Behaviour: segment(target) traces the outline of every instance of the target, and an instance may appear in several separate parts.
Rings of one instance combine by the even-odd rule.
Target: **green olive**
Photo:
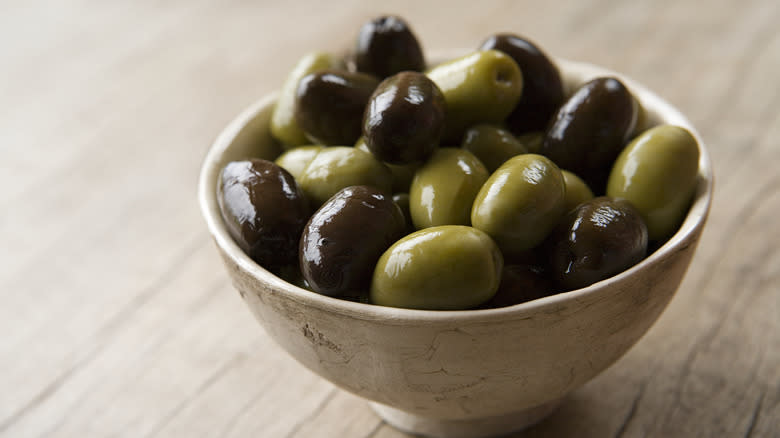
[[[372,186],[390,195],[392,186],[392,174],[386,166],[369,153],[352,147],[333,147],[323,148],[306,167],[298,183],[314,207],[318,207],[342,189],[349,186],[362,185]]]
[[[271,117],[270,128],[271,134],[287,148],[310,143],[295,119],[295,111],[296,91],[300,80],[305,76],[316,71],[331,68],[339,68],[343,63],[331,54],[320,52],[311,52],[302,57],[288,75],[281,89]]]
[[[411,234],[397,241],[380,257],[373,274],[370,292],[370,303],[386,306],[434,310],[455,310],[472,308],[492,298],[499,286],[503,264],[503,256],[489,235],[471,227],[450,225],[428,228]]]
[[[416,171],[420,166],[420,163],[414,163],[399,165],[385,163],[392,173],[393,179],[393,192],[408,192],[413,178]],[[355,147],[370,153],[370,151],[365,143],[365,139],[361,136],[355,145]]]
[[[285,152],[283,154],[276,158],[275,163],[286,170],[298,181],[299,181],[305,169],[309,164],[324,147],[317,145],[311,145],[309,146],[304,146],[296,147]]]
[[[530,132],[520,135],[516,136],[516,138],[528,151],[528,153],[538,154],[542,155],[542,147],[545,133],[541,131],[534,132]]]
[[[509,159],[517,155],[528,153],[526,148],[511,132],[493,125],[483,124],[479,124],[468,129],[464,135],[461,147],[473,153],[485,166],[490,173],[494,171]]]
[[[662,125],[646,131],[632,141],[622,152],[614,164],[607,186],[607,195],[627,199],[638,209],[646,223],[650,240],[658,241],[670,237],[679,227],[685,216],[696,188],[699,154],[697,141],[690,132],[678,126]]]
[[[564,205],[565,203],[565,211],[569,211],[577,206],[581,203],[594,198],[594,195],[585,182],[575,174],[565,170],[561,171],[566,189]]]
[[[502,33],[491,36],[481,45],[480,49],[493,49],[501,51],[509,55],[516,62],[523,73],[524,85],[521,99],[506,121],[508,128],[515,134],[545,129],[551,117],[564,100],[564,93],[562,83],[558,69],[544,53],[544,52],[529,40],[513,34]]]
[[[545,157],[534,154],[525,154],[512,158],[494,172],[480,190],[474,202],[471,214],[471,221],[473,226],[485,232],[495,240],[503,252],[508,255],[516,254],[534,247],[543,241],[564,213],[565,191],[565,184],[559,168],[550,160]]]
[[[410,199],[410,210],[413,223],[417,229],[443,225],[470,225],[469,217],[474,199],[482,186],[488,178],[489,174],[483,164],[469,151],[457,148],[439,148],[433,155],[415,174],[409,193]]]
[[[426,73],[443,93],[447,111],[443,141],[459,144],[464,131],[470,126],[480,123],[500,123],[511,113],[521,96],[523,85],[523,76],[515,61],[504,53],[494,50],[486,50],[472,53],[437,66]]]

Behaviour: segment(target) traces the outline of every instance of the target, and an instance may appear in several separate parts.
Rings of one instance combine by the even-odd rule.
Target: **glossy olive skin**
[[[546,133],[541,152],[554,161],[559,167],[573,172],[582,178],[596,194],[604,193],[607,178],[613,163],[627,142],[637,122],[638,110],[636,101],[630,92],[618,79],[610,77],[601,77],[584,84],[566,101],[556,113]]]
[[[408,193],[397,193],[393,194],[392,199],[398,206],[401,210],[403,214],[407,228],[407,234],[415,231],[411,217],[409,202],[409,197]]]
[[[316,209],[343,188],[356,185],[366,185],[374,187],[387,194],[391,194],[392,182],[392,175],[389,169],[371,154],[362,150],[345,146],[335,146],[322,149],[308,164],[299,179],[299,185],[311,203]]]
[[[351,186],[340,191],[326,202],[309,220],[301,237],[299,254],[301,271],[305,280],[314,291],[325,295],[334,296],[347,294],[353,295],[368,291],[376,262],[385,250],[404,235],[406,226],[401,210],[388,196],[372,187],[366,186]]]
[[[496,170],[507,160],[517,155],[528,153],[527,148],[508,131],[494,125],[480,124],[471,127],[466,131],[461,144],[462,148],[471,152],[482,162],[490,173]]]
[[[457,148],[440,148],[416,172],[409,191],[411,216],[414,226],[418,229],[443,225],[470,225],[470,215],[473,202],[483,184],[488,179],[489,173],[482,163],[471,152]]]
[[[503,269],[500,285],[495,295],[487,302],[480,307],[489,308],[506,307],[545,297],[554,293],[554,288],[551,282],[545,276],[541,268],[536,266],[524,264],[517,264],[513,265],[505,265]]]
[[[366,23],[360,29],[356,45],[355,62],[357,71],[371,74],[380,78],[388,77],[402,71],[423,71],[425,67],[424,54],[417,39],[406,22],[398,16],[380,16]]]
[[[297,260],[298,241],[310,213],[309,204],[293,178],[286,170],[267,160],[254,159],[247,161],[239,161],[228,163],[221,172],[217,198],[221,214],[230,234],[242,250],[260,265],[273,270]]]
[[[295,118],[296,93],[300,80],[305,76],[319,70],[343,67],[343,63],[332,55],[322,52],[312,52],[303,56],[288,75],[279,93],[272,115],[270,123],[270,131],[273,137],[280,141],[286,149],[310,143]]]
[[[376,157],[385,162],[400,165],[422,161],[429,157],[438,144],[443,132],[446,108],[443,95],[436,85],[424,74],[415,72],[401,72],[386,79],[379,84],[370,99],[364,115],[363,124],[363,137],[368,148]]]
[[[514,255],[535,247],[543,241],[564,213],[565,187],[563,177],[558,167],[546,157],[534,154],[524,154],[512,158],[494,172],[480,190],[474,201],[471,217],[472,226],[485,232],[493,238],[505,254]]]
[[[317,145],[310,145],[308,146],[300,146],[288,150],[274,160],[275,163],[286,170],[298,181],[299,181],[302,176],[304,171],[309,164],[324,147]]]
[[[674,234],[684,219],[695,191],[698,170],[699,150],[697,142],[691,133],[681,127],[669,125],[661,125],[644,132],[632,141],[623,151],[614,164],[607,186],[607,195],[628,199],[641,214],[647,225],[650,240],[659,241],[667,238]]]
[[[443,141],[448,144],[460,144],[463,134],[468,127],[481,123],[501,123],[512,111],[521,97],[523,86],[523,76],[518,66],[507,54],[494,50],[486,50],[472,53],[434,67],[426,73],[441,90],[445,99],[447,111]]]
[[[417,162],[401,165],[397,165],[385,162],[384,164],[390,169],[393,178],[392,187],[392,192],[408,192],[415,173],[420,166],[422,162]],[[369,153],[371,153],[365,142],[365,138],[361,136],[356,143],[354,147]]]
[[[503,265],[503,257],[497,246],[485,233],[470,227],[449,225],[429,228],[408,235],[391,246],[380,258],[374,271],[370,294],[371,303],[385,306],[434,310],[456,310],[473,308],[490,299],[498,289]]]
[[[565,170],[561,171],[566,189],[564,204],[566,213],[584,202],[594,198],[594,194],[583,180],[573,173]]]
[[[376,77],[361,73],[348,72],[339,70],[322,70],[302,77],[296,90],[295,113],[296,121],[311,142],[327,145],[350,145],[355,143],[361,134],[361,125],[363,113],[369,99],[379,82]]]
[[[491,36],[480,46],[479,50],[498,50],[510,56],[517,64],[522,72],[524,81],[522,96],[514,109],[505,122],[509,130],[515,134],[544,130],[547,126],[552,116],[565,99],[563,87],[559,71],[546,55],[534,44],[528,40],[516,35],[503,33]]]
[[[597,197],[580,205],[566,215],[544,244],[548,255],[548,275],[560,290],[570,290],[579,289],[622,272],[642,260],[646,254],[648,242],[647,228],[639,212],[626,200],[604,197]]]
[[[280,268],[276,273],[280,278],[289,283],[301,288],[308,290],[313,291],[309,284],[304,278],[302,274],[297,261],[295,264],[287,265]]]

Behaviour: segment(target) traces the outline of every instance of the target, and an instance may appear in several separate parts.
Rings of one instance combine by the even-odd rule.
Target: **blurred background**
[[[713,1],[397,1],[278,2],[274,1],[127,1],[70,0],[33,2],[7,1],[0,4],[0,402],[0,436],[130,436],[405,437],[379,420],[361,399],[336,389],[291,360],[263,333],[228,282],[194,199],[199,166],[212,140],[238,112],[278,87],[299,57],[312,49],[346,53],[362,23],[383,12],[404,16],[427,52],[450,47],[476,48],[492,32],[513,32],[530,38],[551,55],[598,64],[633,77],[666,98],[689,117],[710,149],[716,174],[716,195],[710,220],[687,277],[673,302],[647,336],[612,368],[573,394],[553,416],[519,436],[774,436],[780,431],[780,260],[778,253],[780,97],[780,3],[771,0]]]

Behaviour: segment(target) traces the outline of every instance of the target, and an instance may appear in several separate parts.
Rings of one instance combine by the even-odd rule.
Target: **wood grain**
[[[775,85],[780,74],[780,3],[770,0],[697,2],[693,1],[441,2],[258,2],[53,0],[48,2],[6,2],[0,5],[0,293],[0,437],[63,436],[365,437],[384,438],[407,436],[382,423],[361,399],[333,387],[288,358],[257,325],[227,280],[195,203],[195,188],[199,165],[212,139],[236,113],[279,85],[300,54],[313,49],[347,51],[360,23],[382,12],[395,12],[410,20],[425,48],[474,47],[495,30],[525,34],[553,54],[607,66],[636,78],[684,110],[709,145],[715,168],[716,194],[709,222],[693,263],[678,294],[650,332],[618,363],[570,396],[551,417],[517,437],[574,436],[601,437],[676,436],[772,437],[780,434],[780,200],[780,88]]]

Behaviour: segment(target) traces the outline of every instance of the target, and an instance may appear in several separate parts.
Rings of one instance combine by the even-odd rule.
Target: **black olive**
[[[246,161],[238,161],[229,163],[223,168],[218,188],[218,202],[221,214],[231,235],[240,247],[257,263],[272,270],[296,261],[299,239],[310,213],[309,205],[294,179],[288,172],[270,161],[257,159]]]
[[[352,186],[343,189],[330,198],[309,220],[301,237],[299,256],[301,270],[304,278],[315,292],[330,296],[367,294],[375,265],[383,252],[404,235],[406,226],[401,210],[391,199],[382,192],[370,186]]]
[[[548,256],[548,272],[550,277],[561,290],[571,290],[581,288],[615,275],[633,266],[645,257],[648,243],[648,235],[647,228],[639,212],[626,200],[607,197],[599,197],[583,203],[568,213],[544,243]]]
[[[352,145],[360,138],[362,118],[368,101],[380,80],[375,77],[367,74],[333,70],[322,70],[303,77],[300,81],[296,92],[295,117],[298,124],[311,142],[328,145]]]
[[[607,179],[612,165],[627,142],[636,125],[638,117],[638,104],[628,89],[617,79],[610,77],[602,77],[593,80],[583,85],[561,106],[551,121],[542,144],[542,153],[554,161],[560,168],[571,171],[581,177],[597,195],[604,193]]]
[[[444,97],[438,87],[422,73],[412,72],[402,72],[385,79],[376,89],[370,99],[363,120],[363,134],[367,148],[380,160],[393,164],[406,164],[422,161],[428,158],[438,144],[444,129],[445,107]]]
[[[397,16],[382,16],[365,23],[360,29],[357,41],[355,60],[357,70],[383,78],[387,77],[402,71],[423,71],[425,67],[424,55],[418,41],[405,21]]]
[[[545,277],[541,268],[537,266],[525,264],[517,264],[515,265],[505,265],[502,272],[501,282],[495,295],[481,307],[488,308],[504,307],[522,303],[544,297],[553,293],[553,287],[551,282]]]

